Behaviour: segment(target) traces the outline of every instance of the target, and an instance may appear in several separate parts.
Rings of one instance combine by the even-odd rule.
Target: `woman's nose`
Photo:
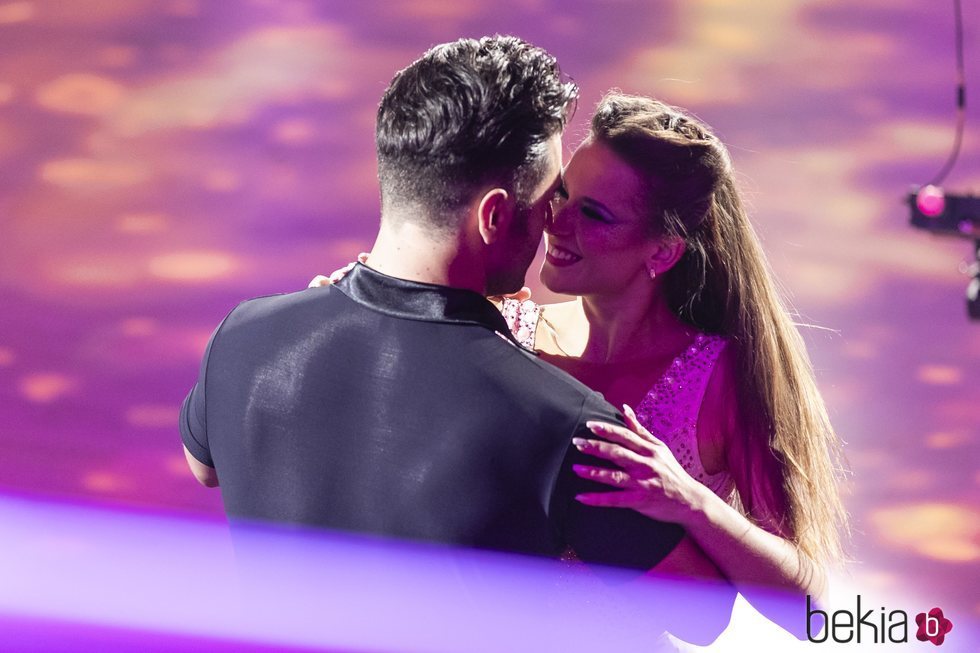
[[[566,201],[554,201],[551,206],[548,217],[545,223],[545,232],[552,234],[562,234],[568,232],[570,225],[568,212],[565,208]]]

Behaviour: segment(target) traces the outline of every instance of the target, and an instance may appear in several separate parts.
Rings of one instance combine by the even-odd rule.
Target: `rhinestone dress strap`
[[[519,343],[524,346],[533,349],[537,325],[541,312],[541,306],[530,300],[519,301],[512,299],[503,299],[500,310],[511,332]]]
[[[636,410],[639,421],[654,435],[666,443],[679,462],[690,475],[727,500],[735,486],[727,471],[709,475],[704,469],[697,444],[697,427],[698,417],[707,385],[719,356],[728,342],[721,336],[700,334],[693,343],[675,358],[664,374],[642,400]]]

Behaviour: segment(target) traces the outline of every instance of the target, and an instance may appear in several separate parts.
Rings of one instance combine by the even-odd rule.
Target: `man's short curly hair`
[[[544,50],[513,36],[495,36],[478,39],[464,39],[433,47],[414,63],[397,73],[381,99],[376,122],[376,139],[383,208],[400,205],[417,206],[434,227],[454,228],[456,216],[481,188],[491,183],[512,190],[521,204],[528,204],[531,190],[542,181],[547,141],[562,130],[577,98],[577,85],[563,78],[556,59]]]

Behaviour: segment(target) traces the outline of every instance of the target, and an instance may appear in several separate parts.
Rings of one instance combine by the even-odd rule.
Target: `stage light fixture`
[[[972,277],[966,290],[967,310],[970,319],[980,320],[980,196],[947,193],[941,188],[932,184],[921,187],[913,187],[906,199],[911,211],[911,226],[937,234],[972,239],[973,245],[974,261],[968,268]]]
[[[957,195],[945,193],[939,185],[953,168],[961,150],[965,128],[966,112],[966,79],[964,62],[963,27],[961,0],[953,0],[955,31],[956,75],[957,80],[955,97],[956,109],[956,125],[953,146],[949,156],[936,176],[925,186],[914,186],[906,199],[911,209],[911,226],[935,233],[972,239],[974,247],[974,260],[968,267],[968,274],[972,277],[967,289],[967,306],[969,318],[980,321],[980,198],[972,195]]]
[[[980,238],[980,197],[947,193],[940,187],[929,185],[922,187],[913,187],[907,198],[911,211],[911,226],[935,233],[973,239]]]
[[[968,267],[972,273],[972,278],[966,291],[968,316],[973,320],[980,320],[980,239],[976,239],[974,242],[975,261]]]

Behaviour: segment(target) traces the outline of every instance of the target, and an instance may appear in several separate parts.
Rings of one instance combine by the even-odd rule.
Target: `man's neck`
[[[382,221],[382,226],[367,261],[368,266],[384,274],[402,279],[470,290],[483,294],[486,286],[486,279],[477,254],[472,252],[465,235],[444,235],[434,238],[429,230],[410,223],[402,223],[395,225]]]

